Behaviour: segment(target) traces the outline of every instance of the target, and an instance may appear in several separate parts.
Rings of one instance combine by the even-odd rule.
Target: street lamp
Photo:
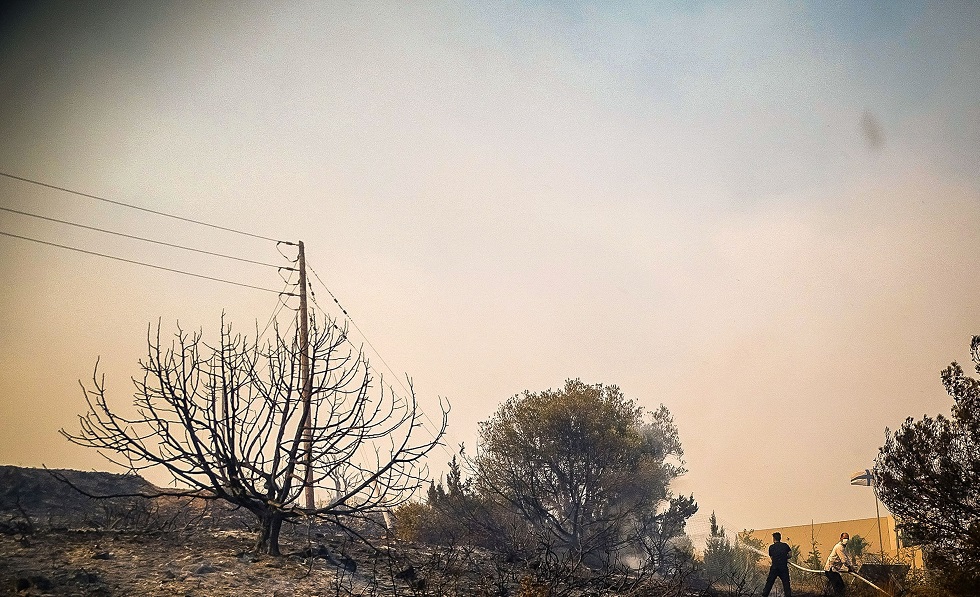
[[[874,486],[872,473],[869,469],[865,469],[851,474],[850,484],[857,486],[867,486],[872,487],[875,500],[877,523],[879,538],[879,546],[880,550],[881,564],[885,563],[883,547],[883,538],[880,521],[881,521],[879,506],[879,501]]]

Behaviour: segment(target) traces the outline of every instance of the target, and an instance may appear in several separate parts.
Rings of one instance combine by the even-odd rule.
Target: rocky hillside
[[[12,466],[0,466],[0,512],[4,516],[0,523],[17,525],[30,524],[48,527],[67,526],[78,526],[102,514],[108,505],[121,506],[132,501],[119,498],[108,500],[98,500],[88,497],[81,492],[98,496],[150,493],[157,489],[139,476],[114,474],[103,472],[86,472],[70,470],[29,469]]]

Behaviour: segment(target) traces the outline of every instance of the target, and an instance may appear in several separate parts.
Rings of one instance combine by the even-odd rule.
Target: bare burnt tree
[[[322,321],[311,315],[309,341],[310,401],[303,400],[300,370],[301,354],[297,337],[282,337],[277,327],[273,339],[260,343],[235,332],[222,318],[220,341],[216,347],[204,342],[201,332],[187,333],[179,327],[168,347],[161,340],[160,325],[147,333],[148,357],[140,362],[143,378],[133,378],[135,415],[123,416],[108,405],[105,380],[96,366],[90,389],[81,384],[90,410],[80,417],[79,433],[60,432],[74,443],[99,449],[106,458],[133,471],[162,467],[174,478],[176,489],[161,489],[157,495],[189,495],[227,501],[254,514],[260,528],[255,550],[279,556],[279,535],[283,522],[307,518],[327,519],[354,533],[352,524],[405,502],[429,475],[423,459],[436,446],[446,430],[448,407],[440,402],[441,424],[422,439],[423,417],[410,382],[406,396],[400,396],[373,375],[364,354],[350,345],[345,331],[329,319]],[[310,479],[316,487],[329,489],[311,509],[303,499],[307,462],[311,463]],[[309,415],[311,424],[306,434],[304,422]]]

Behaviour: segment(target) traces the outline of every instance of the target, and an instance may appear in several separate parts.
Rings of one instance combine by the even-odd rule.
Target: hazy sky
[[[675,486],[734,528],[757,528],[875,516],[871,492],[848,484],[850,472],[870,466],[885,435],[907,418],[950,411],[938,374],[952,359],[967,363],[970,336],[980,333],[980,11],[978,3],[479,2],[46,3],[7,14],[0,26],[0,171],[270,237],[305,241],[310,263],[380,355],[371,362],[411,376],[422,403],[434,417],[440,395],[452,403],[449,443],[475,445],[477,426],[512,394],[561,386],[567,377],[615,385],[648,409],[665,403],[679,428],[690,472]],[[114,404],[127,405],[149,322],[216,332],[222,311],[244,331],[266,323],[278,305],[275,295],[0,236],[0,463],[105,470],[109,464],[57,435],[84,409],[80,387],[99,355]],[[273,243],[199,227],[0,177],[0,206],[264,261],[282,261]],[[236,264],[0,211],[0,231],[278,290],[284,285],[274,268]],[[319,305],[334,306],[321,285],[315,284]],[[449,452],[436,452],[432,467],[441,469]]]

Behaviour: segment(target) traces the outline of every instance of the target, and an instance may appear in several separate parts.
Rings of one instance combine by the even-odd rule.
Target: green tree
[[[764,568],[760,567],[760,561],[764,559],[762,554],[768,553],[765,542],[753,536],[754,530],[746,529],[738,533],[735,545],[736,569],[742,571],[747,585],[755,585],[764,584],[766,576],[761,573]],[[770,561],[767,556],[766,562]]]
[[[501,535],[502,518],[498,508],[483,496],[474,491],[472,478],[464,480],[459,459],[454,455],[449,463],[449,468],[445,480],[431,481],[425,503],[411,502],[400,507],[395,511],[396,533],[400,539],[427,543],[436,545],[451,546],[462,544],[507,550],[507,546],[501,546],[498,540]],[[466,458],[461,446],[461,455]]]
[[[791,552],[790,556],[789,561],[793,563],[799,563],[801,554],[802,554],[802,549],[800,545],[794,545],[790,544]]]
[[[670,483],[685,472],[679,435],[667,409],[662,406],[648,417],[615,386],[588,385],[578,380],[568,380],[563,388],[535,393],[527,391],[504,402],[490,420],[480,425],[480,448],[474,462],[477,489],[501,506],[518,514],[526,526],[511,533],[529,537],[534,545],[574,561],[587,561],[590,566],[612,564],[622,549],[635,548],[644,538],[655,534],[657,542],[683,533],[684,523],[697,509],[692,497],[675,497],[670,490]]]
[[[754,530],[750,529],[745,529],[737,534],[736,547],[745,560],[753,565],[759,562],[763,553],[766,553],[766,545],[764,541],[753,536]]]
[[[852,535],[845,547],[845,552],[853,558],[856,559],[862,559],[869,544],[869,542],[860,535]]]
[[[706,543],[706,547],[704,555],[704,572],[709,582],[730,582],[735,574],[735,548],[726,535],[724,527],[718,524],[714,510],[709,519],[710,533]]]
[[[713,511],[709,519],[709,534],[704,555],[704,576],[709,583],[721,583],[733,589],[737,595],[755,585],[762,585],[765,577],[761,574],[759,563],[765,550],[763,541],[752,536],[753,531],[746,529],[736,534],[735,542],[729,539],[724,528],[718,524],[716,515]]]
[[[946,590],[954,594],[980,595],[980,381],[967,376],[960,365],[954,362],[941,373],[942,383],[954,402],[949,419],[941,414],[934,418],[926,416],[918,422],[909,417],[894,434],[886,430],[886,439],[875,462],[874,477],[879,497],[894,515],[903,537],[912,544],[921,544],[928,567],[941,571]],[[980,336],[973,336],[970,349],[974,368],[980,374]]]
[[[806,567],[812,570],[823,570],[825,564],[818,546],[818,543],[812,535],[811,537],[811,549],[805,561]]]
[[[812,573],[805,573],[794,566],[790,566],[790,570],[791,585],[794,587],[802,587],[804,583],[812,580]],[[788,536],[785,539],[791,550],[789,561],[794,564],[805,567],[806,563],[801,561],[802,551],[802,546],[790,543]]]

